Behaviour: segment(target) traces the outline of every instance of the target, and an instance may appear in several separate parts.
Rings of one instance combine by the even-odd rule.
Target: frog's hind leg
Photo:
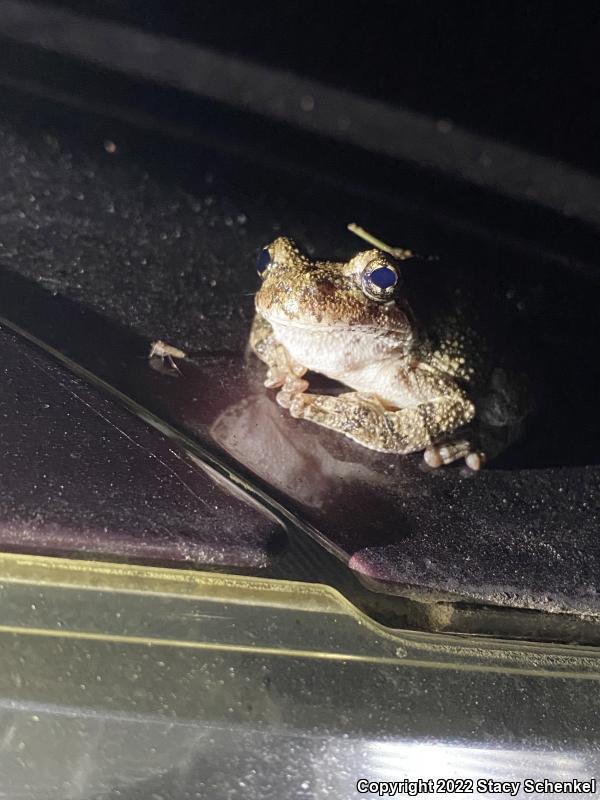
[[[477,423],[469,430],[467,438],[456,437],[439,441],[427,448],[424,453],[424,460],[431,467],[438,467],[463,458],[467,466],[474,470],[478,470],[487,462],[502,453],[522,435],[526,416],[533,410],[533,399],[529,383],[521,376],[512,374],[501,368],[496,368],[492,373],[488,388],[484,396],[478,403]]]
[[[475,471],[479,470],[489,461],[494,459],[503,452],[522,435],[524,428],[523,420],[516,419],[513,423],[500,426],[493,426],[480,423],[470,426],[465,438],[460,437],[444,439],[433,444],[426,448],[424,454],[424,460],[428,466],[436,468],[464,458],[467,467]]]
[[[365,447],[384,452],[405,454],[425,449],[446,432],[455,430],[468,422],[473,414],[473,406],[459,393],[412,406],[393,410],[385,407],[375,396],[352,392],[337,396],[305,394],[296,395],[290,405],[290,412],[292,416],[308,420],[344,434]]]
[[[305,391],[308,387],[308,381],[301,379],[308,370],[293,359],[285,348],[274,337],[272,327],[261,315],[256,314],[252,325],[249,342],[251,350],[268,366],[267,376],[263,384],[268,388],[284,387],[278,395],[282,395],[280,404],[284,405],[289,394],[290,400],[296,394]]]

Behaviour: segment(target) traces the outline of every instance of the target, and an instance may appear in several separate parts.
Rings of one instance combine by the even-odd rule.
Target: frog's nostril
[[[261,277],[267,268],[268,268],[272,261],[270,252],[267,248],[263,248],[259,253],[257,259],[257,268],[258,272]]]
[[[318,293],[323,296],[329,296],[334,294],[336,290],[334,283],[327,279],[320,279],[315,283],[315,288]]]

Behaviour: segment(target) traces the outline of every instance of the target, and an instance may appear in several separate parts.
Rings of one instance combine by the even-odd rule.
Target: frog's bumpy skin
[[[269,366],[264,386],[279,389],[276,401],[295,417],[305,419],[341,433],[370,449],[397,454],[424,451],[425,462],[434,468],[461,458],[473,469],[480,469],[486,458],[475,437],[457,435],[475,416],[475,408],[467,389],[482,370],[481,343],[474,332],[449,308],[438,344],[434,348],[426,332],[417,327],[408,305],[397,291],[393,302],[380,302],[364,291],[364,275],[370,264],[385,265],[388,257],[379,250],[361,251],[346,263],[310,261],[289,238],[280,237],[263,250],[262,284],[256,296],[256,313],[250,336],[251,350]],[[336,396],[308,394],[307,370],[323,374],[355,390]],[[401,292],[401,275],[397,287]]]
[[[460,397],[442,398],[434,402],[426,402],[414,407],[392,410],[385,409],[376,398],[367,398],[359,393],[347,393],[335,397],[324,395],[301,394],[296,397],[290,407],[290,415],[312,421],[341,433],[368,448],[383,452],[405,454],[425,449],[441,434],[459,427],[472,419],[474,408]]]

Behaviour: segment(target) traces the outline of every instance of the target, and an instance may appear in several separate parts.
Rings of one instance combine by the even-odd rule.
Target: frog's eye
[[[258,274],[262,277],[267,269],[272,263],[272,258],[270,253],[267,248],[263,248],[259,253],[257,259],[256,265],[257,265]]]
[[[373,300],[386,302],[392,299],[399,279],[397,271],[391,266],[376,259],[366,267],[361,276],[361,285],[364,293]]]

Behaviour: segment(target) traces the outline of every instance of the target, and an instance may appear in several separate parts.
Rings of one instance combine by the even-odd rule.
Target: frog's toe
[[[438,468],[463,458],[468,467],[475,471],[481,469],[485,462],[485,455],[482,451],[474,449],[472,442],[465,439],[460,439],[454,441],[431,445],[424,450],[424,460],[427,465],[432,468]]]
[[[306,416],[306,411],[312,402],[313,395],[309,395],[302,393],[295,395],[288,406],[290,415],[295,418],[302,418]]]
[[[296,399],[304,396],[303,394],[309,386],[309,382],[301,378],[288,375],[285,380],[281,389],[276,396],[277,403],[284,408],[290,409]]]
[[[480,470],[485,464],[486,460],[486,454],[482,451],[474,451],[465,456],[465,462],[468,467],[473,470],[476,471]]]
[[[295,362],[290,362],[289,367],[292,373],[295,377],[300,378],[305,375],[308,370],[306,367],[299,363]]]
[[[267,375],[264,382],[264,386],[267,388],[277,388],[281,387],[284,383],[286,378],[286,373],[282,371],[275,368],[271,368],[267,371]]]

